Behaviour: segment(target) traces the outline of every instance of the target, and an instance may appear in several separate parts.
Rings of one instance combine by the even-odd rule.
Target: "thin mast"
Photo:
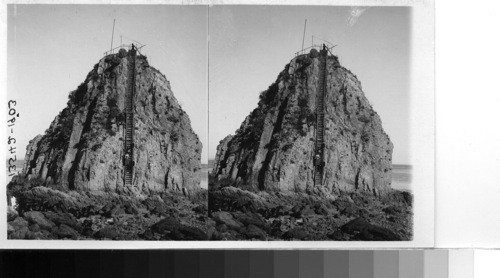
[[[113,23],[112,36],[111,41],[111,45],[110,52],[113,48],[113,44],[114,34],[115,23],[115,20],[114,18]]]
[[[305,19],[304,28],[303,34],[302,49],[302,55],[304,50],[304,45],[305,33],[306,29],[307,19]]]

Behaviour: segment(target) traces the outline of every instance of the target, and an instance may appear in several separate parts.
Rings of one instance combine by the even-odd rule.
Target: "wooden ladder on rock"
[[[314,163],[314,185],[318,185],[322,184],[324,164],[324,146],[325,112],[325,102],[327,74],[327,61],[328,51],[324,44],[323,48],[320,52],[319,61],[319,81],[317,93],[316,108],[316,138],[315,142]]]
[[[133,108],[133,104],[135,89],[135,65],[136,51],[134,45],[132,45],[132,49],[128,53],[128,59],[127,80],[125,102],[125,134],[124,155],[123,160],[125,172],[124,173],[124,180],[125,186],[132,186],[134,161],[133,157],[134,141],[134,125]]]

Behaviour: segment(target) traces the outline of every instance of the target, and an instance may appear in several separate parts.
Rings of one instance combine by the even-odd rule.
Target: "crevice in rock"
[[[228,160],[231,153],[231,149],[233,141],[229,141],[227,145],[227,149],[224,155],[224,157],[221,161],[217,162],[221,164],[218,165],[220,165],[218,169],[217,175],[222,174],[222,170],[226,168],[227,166],[227,160]]]
[[[41,148],[42,140],[39,140],[36,145],[35,153],[33,158],[29,163],[29,167],[27,172],[26,175],[32,174],[32,170],[35,168],[36,168],[37,161],[39,157],[41,150],[40,150]]]
[[[258,175],[258,186],[260,190],[265,190],[265,176],[268,169],[270,163],[274,154],[273,149],[278,144],[277,140],[274,136],[280,132],[283,121],[288,103],[289,98],[287,96],[280,105],[276,122],[274,126],[273,131],[271,136],[271,140],[267,147],[268,147],[268,152],[267,150],[266,156]]]
[[[70,190],[75,190],[75,184],[76,172],[81,159],[83,155],[84,146],[87,140],[86,136],[89,134],[86,134],[90,131],[92,119],[95,112],[95,108],[97,103],[98,98],[94,98],[89,106],[81,136],[78,144],[79,146],[77,153],[68,174],[68,185]]]
[[[359,185],[360,181],[359,181],[361,169],[358,169],[355,177],[355,189],[357,190],[359,189]]]

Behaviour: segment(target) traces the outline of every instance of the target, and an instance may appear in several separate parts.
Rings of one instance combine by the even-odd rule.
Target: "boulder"
[[[333,214],[337,211],[328,208],[325,204],[321,203],[316,205],[314,211],[315,209],[316,214],[321,215],[327,216],[328,215]]]
[[[178,228],[181,224],[178,220],[172,217],[168,217],[164,219],[163,219],[151,226],[151,231],[155,233],[157,233],[164,234],[169,232]]]
[[[225,224],[221,224],[216,227],[217,231],[223,233],[228,231],[228,226]]]
[[[29,230],[32,232],[37,232],[41,231],[40,227],[39,225],[35,223],[36,224],[32,224],[29,226]]]
[[[96,231],[93,230],[92,223],[93,225],[92,220],[88,219],[85,219],[82,224],[82,228],[81,233],[82,235],[88,237],[92,237]]]
[[[306,240],[309,236],[308,232],[303,228],[299,227],[296,227],[289,230],[283,234],[283,239],[288,240]]]
[[[12,221],[8,222],[7,229],[8,238],[11,239],[25,239],[26,235],[29,231],[28,225],[29,225],[28,221],[21,217],[18,217]]]
[[[10,234],[8,236],[9,239],[26,239],[26,236],[29,232],[29,230],[27,226],[16,229]]]
[[[208,239],[208,237],[205,231],[199,228],[189,226],[185,225],[181,225],[170,237],[163,238],[165,239],[178,240],[199,240],[199,241]]]
[[[25,212],[23,216],[29,223],[33,224],[37,224],[40,228],[40,229],[44,229],[50,231],[55,227],[55,224],[44,216],[42,212],[36,211],[28,211],[30,212]]]
[[[161,234],[161,238],[164,240],[207,240],[207,236],[205,232],[198,228],[185,225],[181,224],[178,220],[172,217],[168,217],[161,220],[157,223],[151,226],[150,230],[151,232]]]
[[[266,226],[266,222],[265,221],[259,214],[250,212],[245,213],[239,212],[233,212],[232,215],[235,219],[237,221],[241,223],[246,226],[253,225],[260,228],[264,228]]]
[[[143,203],[149,212],[153,214],[164,215],[168,212],[169,208],[168,207],[163,201],[160,197],[156,196],[154,197],[149,197],[144,200]]]
[[[25,238],[28,239],[47,240],[53,239],[57,239],[57,237],[54,237],[52,233],[46,230],[39,230],[41,231],[34,232],[28,231],[26,234]]]
[[[194,212],[202,215],[206,215],[208,210],[207,204],[202,204],[195,206],[193,209]]]
[[[79,227],[77,220],[72,214],[68,213],[59,213],[48,211],[43,213],[46,218],[51,221],[57,225],[65,225],[74,229],[75,228]]]
[[[54,234],[60,239],[78,239],[79,235],[77,231],[76,231],[71,227],[67,225],[63,224],[62,224],[57,228],[55,229]]]
[[[304,205],[297,205],[292,208],[291,215],[296,218],[303,218],[315,214],[315,211],[308,205],[302,206]]]
[[[116,227],[110,226],[108,226],[101,229],[97,232],[94,235],[95,238],[102,239],[109,239],[114,240],[119,239],[120,235],[120,233]]]
[[[238,230],[243,227],[243,224],[237,221],[232,217],[231,213],[223,211],[219,211],[221,212],[216,212],[212,213],[212,217],[216,222],[220,224],[224,224],[229,227],[229,228]]]
[[[370,224],[369,222],[362,218],[357,218],[352,220],[341,227],[340,230],[343,234],[347,235],[350,240],[371,241],[398,241],[402,240],[400,236],[390,230],[386,228]]]
[[[108,218],[118,215],[124,214],[126,213],[124,208],[123,208],[119,205],[111,205],[106,208],[104,213],[102,215]]]
[[[140,213],[145,211],[143,210],[141,210],[138,206],[133,203],[125,203],[124,206],[124,211],[126,214],[130,214],[135,215],[142,214]]]
[[[29,229],[28,228],[29,223],[25,219],[21,217],[18,217],[12,221],[8,222],[8,232],[9,238],[16,239],[24,239],[26,233]]]
[[[250,224],[246,229],[244,229],[243,233],[246,237],[248,239],[254,239],[265,240],[266,238],[267,237],[265,232],[260,228],[254,225]]]
[[[8,206],[7,209],[7,221],[12,221],[18,217],[18,215],[17,211],[12,208],[13,207]]]

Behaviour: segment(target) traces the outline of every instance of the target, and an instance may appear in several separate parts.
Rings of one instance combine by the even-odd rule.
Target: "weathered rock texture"
[[[276,81],[265,91],[261,93],[258,105],[244,121],[234,136],[225,138],[219,145],[212,175],[222,183],[254,190],[306,192],[313,189],[313,162],[315,137],[316,97],[319,76],[319,59],[316,52],[312,52],[308,55],[301,55],[293,59],[279,75]],[[390,188],[391,176],[391,161],[393,145],[382,127],[381,121],[362,91],[361,85],[356,76],[339,64],[337,57],[330,55],[327,59],[327,90],[325,98],[325,164],[322,189],[333,193],[343,191],[365,191],[377,194],[385,192]]]
[[[124,171],[123,159],[124,151],[124,106],[127,76],[127,53],[121,50],[120,54],[109,55],[99,61],[80,86],[74,91],[70,93],[67,105],[54,120],[43,136],[36,136],[27,147],[26,162],[22,175],[29,180],[37,180],[46,186],[64,190],[89,191],[103,191],[129,195],[142,195],[169,190],[181,191],[186,195],[200,187],[200,155],[202,146],[196,134],[192,131],[189,118],[174,97],[169,84],[164,75],[149,65],[145,56],[137,55],[136,60],[136,89],[134,97],[134,120],[135,124],[134,147],[134,174],[132,188],[125,187],[123,179]]]

